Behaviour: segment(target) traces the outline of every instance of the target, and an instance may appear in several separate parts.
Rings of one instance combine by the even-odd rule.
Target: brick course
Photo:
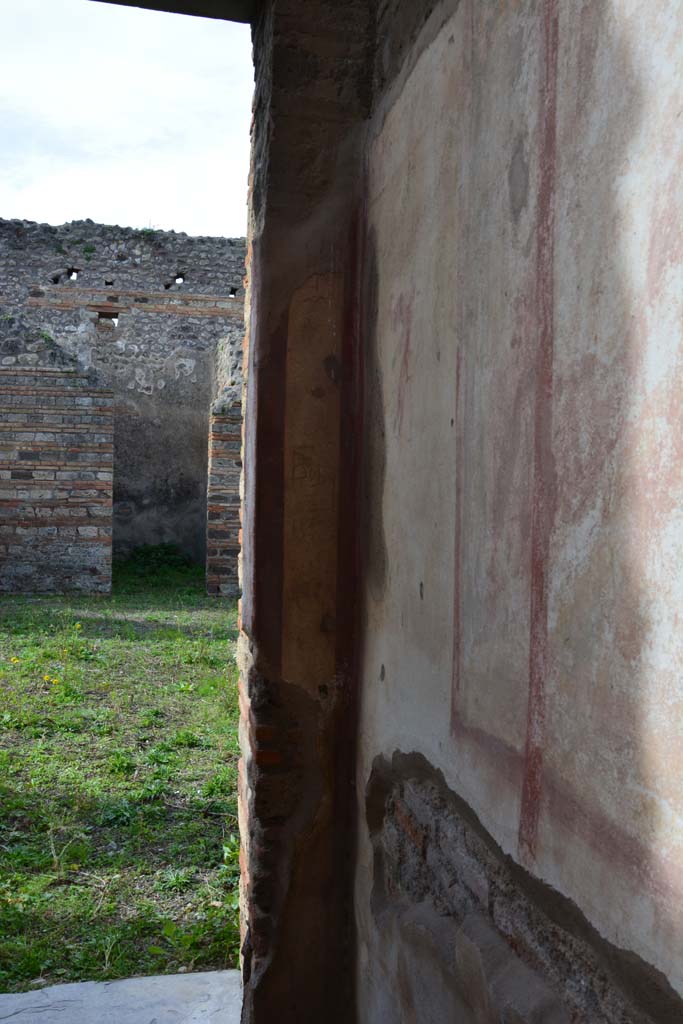
[[[207,593],[220,596],[236,596],[239,592],[238,566],[241,541],[241,509],[240,490],[242,433],[242,408],[240,388],[234,387],[229,389],[213,404],[210,419],[207,521]]]
[[[36,368],[0,368],[0,592],[48,593],[73,590],[104,594],[111,589],[113,456],[113,391],[100,385],[93,375],[72,369]]]

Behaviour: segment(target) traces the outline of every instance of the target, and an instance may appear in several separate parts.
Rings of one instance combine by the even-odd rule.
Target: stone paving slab
[[[101,983],[94,982],[59,985],[21,994],[0,995],[0,1022],[15,1024],[239,1024],[241,1007],[241,979],[238,971],[223,971],[140,978]]]

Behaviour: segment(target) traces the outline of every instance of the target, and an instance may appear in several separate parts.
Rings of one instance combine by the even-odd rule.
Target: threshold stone
[[[26,993],[0,995],[0,1022],[10,1021],[14,1024],[239,1024],[242,998],[240,972],[235,970],[216,972],[190,973],[175,975],[147,977],[100,983],[91,982],[56,985]]]

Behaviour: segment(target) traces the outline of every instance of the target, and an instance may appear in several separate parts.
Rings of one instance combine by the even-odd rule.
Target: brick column
[[[250,351],[246,409],[243,610],[241,646],[243,762],[241,780],[241,815],[245,854],[244,1022],[348,1023],[353,1017],[353,942],[351,872],[354,830],[353,741],[355,727],[354,596],[358,565],[355,542],[358,339],[356,330],[357,240],[361,209],[360,136],[369,96],[367,57],[372,34],[366,0],[310,2],[304,14],[295,0],[266,2],[255,26],[256,87],[252,179]]]
[[[0,593],[110,592],[111,586],[113,454],[113,394],[88,375],[75,370],[17,366],[0,369]]]
[[[207,594],[219,596],[234,597],[239,594],[238,565],[240,546],[240,491],[242,428],[241,387],[227,388],[212,404],[210,413],[207,509],[207,559],[206,568]]]

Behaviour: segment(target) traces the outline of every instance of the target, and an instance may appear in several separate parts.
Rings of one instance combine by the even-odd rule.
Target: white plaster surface
[[[683,376],[683,173],[681,118],[683,5],[667,0],[645,6],[635,0],[560,0],[556,74],[557,146],[551,175],[545,167],[549,109],[543,12],[553,5],[466,1],[419,56],[405,81],[377,113],[368,149],[368,227],[377,285],[375,360],[381,380],[385,457],[376,510],[385,549],[384,580],[368,584],[359,788],[363,792],[376,754],[419,751],[445,775],[507,852],[576,903],[604,937],[655,965],[683,993],[683,807],[681,735],[683,728],[683,636],[680,625],[683,578],[683,424],[680,399]],[[552,362],[543,475],[551,498],[542,694],[529,718],[532,623],[536,410],[544,367],[539,339],[544,310],[540,287],[551,293]],[[530,740],[543,750],[532,849],[523,846],[523,792]],[[373,928],[368,911],[372,864],[368,846],[362,844],[357,899],[361,944]],[[550,191],[552,248],[543,223],[543,189]],[[457,673],[454,620],[460,616]]]
[[[235,970],[127,979],[113,982],[69,984],[54,986],[22,994],[0,995],[0,1021],[15,1024],[239,1024],[242,999],[240,973]]]

